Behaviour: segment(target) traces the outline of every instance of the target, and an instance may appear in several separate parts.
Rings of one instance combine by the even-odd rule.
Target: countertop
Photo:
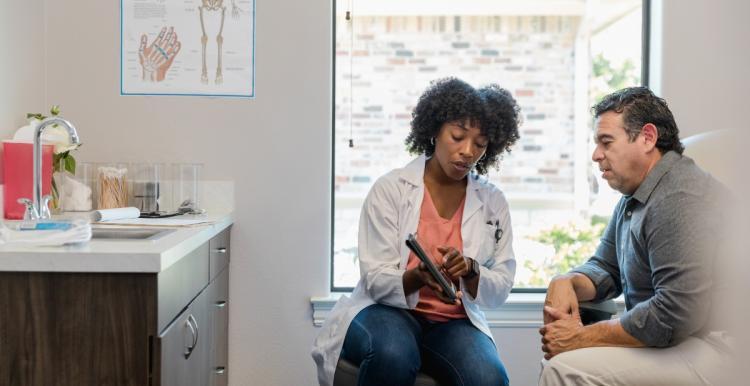
[[[175,231],[154,240],[94,239],[86,243],[52,247],[44,246],[0,245],[0,271],[73,272],[128,272],[157,273],[163,271],[187,254],[212,238],[233,223],[233,213],[203,215],[199,217],[189,216],[181,216],[181,218],[205,218],[208,223],[185,227],[169,227]],[[118,227],[133,229],[133,226],[98,225],[93,226],[112,228]]]

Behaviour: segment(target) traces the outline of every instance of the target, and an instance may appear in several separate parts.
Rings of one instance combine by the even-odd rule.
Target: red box
[[[28,198],[33,200],[33,144],[3,141],[2,166],[4,177],[3,205],[5,219],[22,219],[25,211],[25,206],[16,202],[20,198]],[[42,195],[50,194],[51,187],[53,152],[54,145],[42,145]]]

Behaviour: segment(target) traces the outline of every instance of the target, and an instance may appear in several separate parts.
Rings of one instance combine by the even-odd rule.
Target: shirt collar
[[[405,166],[400,174],[400,178],[413,185],[420,187],[424,185],[424,174],[426,162],[429,158],[422,154]],[[467,190],[478,190],[480,185],[480,179],[478,174],[473,169],[468,176],[468,181]]]
[[[483,180],[473,169],[468,176],[468,180],[462,221],[462,225],[466,223],[483,205],[483,200],[479,192]],[[403,168],[400,174],[400,178],[415,187],[424,189],[424,171],[426,162],[428,158],[423,154],[412,161]],[[421,195],[412,195],[411,199],[415,207],[419,207],[423,194]]]
[[[427,157],[423,154],[418,157],[407,164],[402,170],[400,174],[400,178],[409,183],[415,186],[421,186],[424,184],[423,182],[424,170]]]
[[[632,195],[633,198],[643,204],[645,204],[650,196],[657,186],[662,177],[668,173],[671,169],[682,157],[681,155],[673,151],[669,151],[664,154],[654,167],[648,174],[644,180]]]

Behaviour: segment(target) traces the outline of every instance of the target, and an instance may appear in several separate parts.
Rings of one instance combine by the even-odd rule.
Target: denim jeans
[[[357,315],[348,328],[341,355],[352,363],[359,365],[358,386],[379,385],[397,385],[412,386],[420,370],[432,376],[444,385],[489,385],[496,386],[509,384],[507,373],[490,338],[479,330],[467,318],[443,322],[433,322],[412,314],[406,310],[379,304],[374,304],[364,309]]]

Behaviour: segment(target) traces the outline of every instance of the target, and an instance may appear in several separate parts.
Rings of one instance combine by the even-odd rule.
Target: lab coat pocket
[[[492,259],[494,252],[495,245],[495,240],[494,236],[496,229],[495,225],[484,224],[481,231],[481,237],[479,247],[479,251],[476,257],[477,262],[481,265],[486,265],[485,263]]]

